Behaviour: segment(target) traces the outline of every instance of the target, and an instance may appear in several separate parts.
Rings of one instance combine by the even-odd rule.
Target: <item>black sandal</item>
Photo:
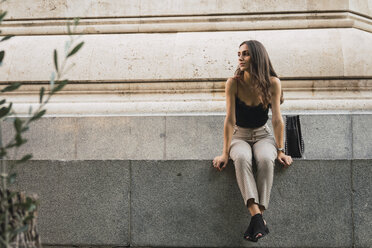
[[[256,242],[257,242],[257,239],[254,238],[253,233],[253,226],[252,217],[249,225],[247,229],[244,234],[244,239],[249,241]]]
[[[253,216],[252,215],[251,221],[245,233],[244,234],[244,238],[249,241],[256,242],[258,241],[258,239],[262,238],[268,234],[269,232],[267,225],[265,225],[261,214],[257,214]],[[256,236],[260,234],[262,235],[257,237]]]

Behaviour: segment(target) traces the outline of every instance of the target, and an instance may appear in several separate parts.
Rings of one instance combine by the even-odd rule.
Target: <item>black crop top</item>
[[[247,105],[236,96],[235,104],[235,108],[236,124],[237,126],[249,128],[257,128],[262,126],[265,125],[268,119],[268,112],[269,108],[264,109],[262,103],[256,106],[249,106]]]
[[[269,107],[265,109],[262,103],[256,106],[250,106],[246,105],[243,101],[238,98],[237,94],[236,93],[235,102],[235,109],[236,125],[241,127],[252,128],[257,128],[262,126],[265,125],[269,117],[268,116]]]

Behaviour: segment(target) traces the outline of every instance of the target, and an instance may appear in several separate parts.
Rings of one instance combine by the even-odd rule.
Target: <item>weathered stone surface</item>
[[[312,159],[350,159],[352,156],[352,146],[351,115],[300,115],[303,136],[305,145],[305,158]]]
[[[46,117],[33,124],[25,136],[29,141],[21,149],[18,154],[33,153],[35,160],[92,160],[116,159],[121,160],[136,159],[140,160],[145,159],[155,160],[164,159],[212,159],[216,156],[221,154],[223,146],[223,135],[224,115],[178,115],[166,116],[117,116],[95,117]],[[329,113],[311,114],[304,113],[300,115],[305,146],[305,159],[367,159],[371,158],[370,132],[371,114],[333,114]],[[1,128],[5,144],[13,134],[11,121],[6,121]],[[268,123],[272,131],[271,120],[269,119]],[[351,126],[351,118],[353,118],[353,123]]]
[[[295,160],[291,168],[284,170],[277,166],[275,172],[270,209],[265,214],[268,221],[271,225],[272,232],[262,244],[275,247],[351,247],[352,243],[351,193],[351,185],[350,178],[351,174],[350,161],[344,160]],[[284,237],[294,237],[292,238],[282,238]]]
[[[207,158],[210,159],[218,155],[222,152],[223,144],[223,134],[224,116],[209,116],[206,118],[202,116],[174,116],[166,118],[167,128],[166,133],[167,134],[166,141],[166,159],[203,159]]]
[[[153,117],[149,116],[141,117],[136,117],[120,116],[118,117],[97,117],[77,118],[77,128],[79,131],[77,135],[78,144],[76,148],[77,150],[77,159],[118,159],[122,160],[129,159],[163,159],[164,155],[165,129],[164,123],[165,123],[164,117]]]
[[[66,162],[58,161],[32,161],[18,167],[17,188],[30,193],[37,193],[40,198],[40,206],[38,220],[38,227],[42,243],[68,245],[74,244],[101,245],[108,244],[125,245],[129,244],[129,189],[130,185],[129,178],[129,161],[70,161]]]
[[[40,160],[46,160],[75,159],[76,143],[77,142],[76,137],[77,132],[75,123],[77,118],[50,117],[48,118],[42,118],[37,121],[30,124],[30,129],[23,134],[23,138],[27,139],[27,143],[19,148],[18,155],[28,153],[33,153],[33,159]],[[3,143],[8,144],[15,134],[13,123],[14,119],[10,118],[1,123],[2,127]],[[17,158],[10,157],[10,159],[15,159]],[[18,160],[22,157],[18,156]]]
[[[158,80],[176,80],[181,81],[185,79],[227,78],[233,75],[238,63],[236,54],[242,41],[252,39],[258,40],[264,44],[267,49],[275,69],[281,77],[341,77],[345,75],[366,77],[372,75],[371,57],[367,56],[371,50],[370,46],[363,45],[359,48],[360,52],[356,56],[353,47],[355,39],[346,37],[356,36],[359,44],[369,44],[371,40],[371,34],[360,30],[338,29],[328,29],[247,31],[225,32],[195,32],[132,34],[113,34],[84,36],[85,45],[76,57],[72,57],[71,62],[78,64],[66,76],[72,81],[76,80],[87,81]],[[4,43],[4,49],[12,55],[4,60],[3,67],[0,73],[0,78],[4,81],[45,81],[50,79],[50,74],[53,69],[52,52],[55,47],[60,51],[68,37],[61,35],[57,36],[18,36]],[[30,59],[25,62],[25,58],[37,59],[40,63],[27,63]],[[151,46],[147,45],[151,39]],[[151,59],[147,58],[151,54]]]
[[[225,247],[243,247],[253,245],[244,241],[242,236],[249,222],[249,218],[236,183],[233,166],[230,164],[224,173],[218,173],[211,166],[211,161],[194,161],[135,161],[132,165],[132,188],[131,235],[132,245],[136,246]],[[308,161],[296,160],[293,166],[289,169],[284,171],[277,166],[271,200],[269,208],[265,214],[271,233],[256,245],[263,247],[332,247],[351,246],[352,239],[350,161]]]
[[[366,115],[362,114],[364,115],[354,115],[352,116],[353,136],[353,158],[356,159],[371,159],[372,157],[372,141],[371,143],[372,137],[372,115]]]
[[[352,160],[352,164],[353,200],[354,226],[355,247],[372,247],[372,201],[372,160]]]
[[[4,2],[2,8],[9,10],[9,18],[15,19],[26,18],[35,18],[76,17],[74,16],[88,17],[136,16],[181,15],[229,14],[235,13],[252,13],[265,11],[266,12],[301,11],[340,11],[351,10],[363,13],[369,16],[371,11],[368,7],[368,0],[360,1],[339,0],[335,1],[307,0],[287,0],[276,2],[255,0],[247,2],[236,0],[230,0],[216,1],[210,0],[201,2],[198,0],[180,1],[168,0],[158,1],[144,0],[127,0],[117,1],[103,0],[99,1],[79,0],[46,1],[38,0],[25,0],[21,1]]]
[[[235,181],[234,171],[231,166],[223,173],[219,173],[212,169],[210,161],[133,161],[132,166],[132,178],[131,187],[132,191],[131,216],[132,221],[131,235],[132,245],[137,246],[213,246],[217,245],[222,246],[232,245],[237,241],[241,240],[242,229],[248,221],[248,213],[245,208]]]

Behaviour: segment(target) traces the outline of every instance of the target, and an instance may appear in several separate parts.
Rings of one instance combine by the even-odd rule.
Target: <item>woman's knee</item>
[[[235,156],[235,158],[234,162],[235,166],[248,166],[246,165],[250,166],[252,162],[252,159],[248,154],[244,153],[240,153]]]
[[[274,169],[275,162],[275,158],[274,158],[267,156],[261,156],[260,158],[256,158],[257,168],[260,171],[273,171]]]

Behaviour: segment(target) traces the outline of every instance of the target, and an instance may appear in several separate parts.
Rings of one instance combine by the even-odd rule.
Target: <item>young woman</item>
[[[283,135],[284,131],[284,125],[280,110],[280,105],[282,101],[282,95],[281,84],[273,68],[266,50],[262,44],[255,40],[244,41],[239,47],[238,58],[239,65],[234,77],[227,80],[225,89],[226,95],[226,117],[224,123],[224,142],[222,155],[215,157],[212,164],[217,170],[221,171],[226,167],[229,157],[233,160],[235,168],[237,182],[246,205],[252,217],[249,225],[244,235],[245,239],[255,242],[269,233],[266,223],[263,219],[262,214],[268,207],[273,178],[275,158],[287,168],[292,162],[292,158],[284,153]],[[267,124],[269,107],[271,108],[272,116],[273,136]],[[252,167],[253,157],[257,166],[257,181],[254,177]]]

